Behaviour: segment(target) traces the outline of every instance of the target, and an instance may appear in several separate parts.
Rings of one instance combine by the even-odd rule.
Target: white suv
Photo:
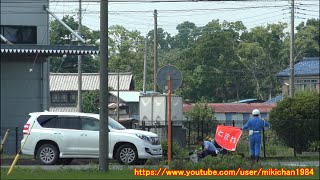
[[[62,112],[36,112],[34,113],[29,113],[30,117],[24,127],[23,132],[24,136],[21,142],[22,154],[32,155],[41,162],[41,164],[49,165],[58,164],[69,164],[73,158],[99,158],[99,114]],[[134,164],[140,161],[144,161],[150,158],[162,158],[162,148],[159,141],[158,135],[151,132],[124,128],[121,124],[109,117],[109,150],[108,159],[115,159],[121,164]]]

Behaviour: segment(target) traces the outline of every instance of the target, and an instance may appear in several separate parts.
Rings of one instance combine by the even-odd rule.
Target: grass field
[[[6,168],[1,169],[1,170],[1,179],[28,179],[32,180],[39,179],[147,179],[145,180],[152,179],[211,179],[319,179],[319,168],[315,168],[315,174],[312,176],[235,176],[221,176],[217,177],[209,176],[188,176],[190,177],[182,176],[147,176],[149,177],[141,176],[134,176],[134,170],[111,170],[107,172],[102,172],[94,168],[90,170],[76,170],[70,169],[56,170],[52,170],[48,171],[40,169],[34,169],[34,170],[27,168],[15,168],[13,172],[8,176],[6,175],[9,170]],[[282,167],[285,169],[290,169],[290,167]]]

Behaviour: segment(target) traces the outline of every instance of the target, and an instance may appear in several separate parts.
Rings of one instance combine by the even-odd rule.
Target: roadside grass
[[[162,176],[134,176],[134,170],[127,169],[123,170],[110,170],[106,172],[99,171],[98,168],[94,168],[83,170],[77,170],[66,168],[67,169],[51,170],[44,170],[39,168],[35,169],[25,168],[15,168],[10,175],[7,176],[8,168],[1,168],[1,179],[28,179],[32,180],[39,179],[147,179],[192,179],[213,179],[213,176]],[[306,176],[224,176],[214,177],[220,179],[319,179],[319,168],[317,167],[314,175]],[[291,167],[281,167],[287,170],[288,169],[296,169]]]

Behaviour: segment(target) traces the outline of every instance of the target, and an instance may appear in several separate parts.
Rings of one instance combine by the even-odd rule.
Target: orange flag
[[[218,125],[216,131],[215,139],[216,143],[220,145],[223,148],[230,151],[235,151],[236,149],[237,144],[242,133],[242,131],[237,127],[228,126]]]

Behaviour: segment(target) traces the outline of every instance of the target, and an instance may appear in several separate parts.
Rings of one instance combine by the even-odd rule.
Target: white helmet
[[[258,109],[254,109],[252,112],[252,115],[260,115],[260,111]]]

